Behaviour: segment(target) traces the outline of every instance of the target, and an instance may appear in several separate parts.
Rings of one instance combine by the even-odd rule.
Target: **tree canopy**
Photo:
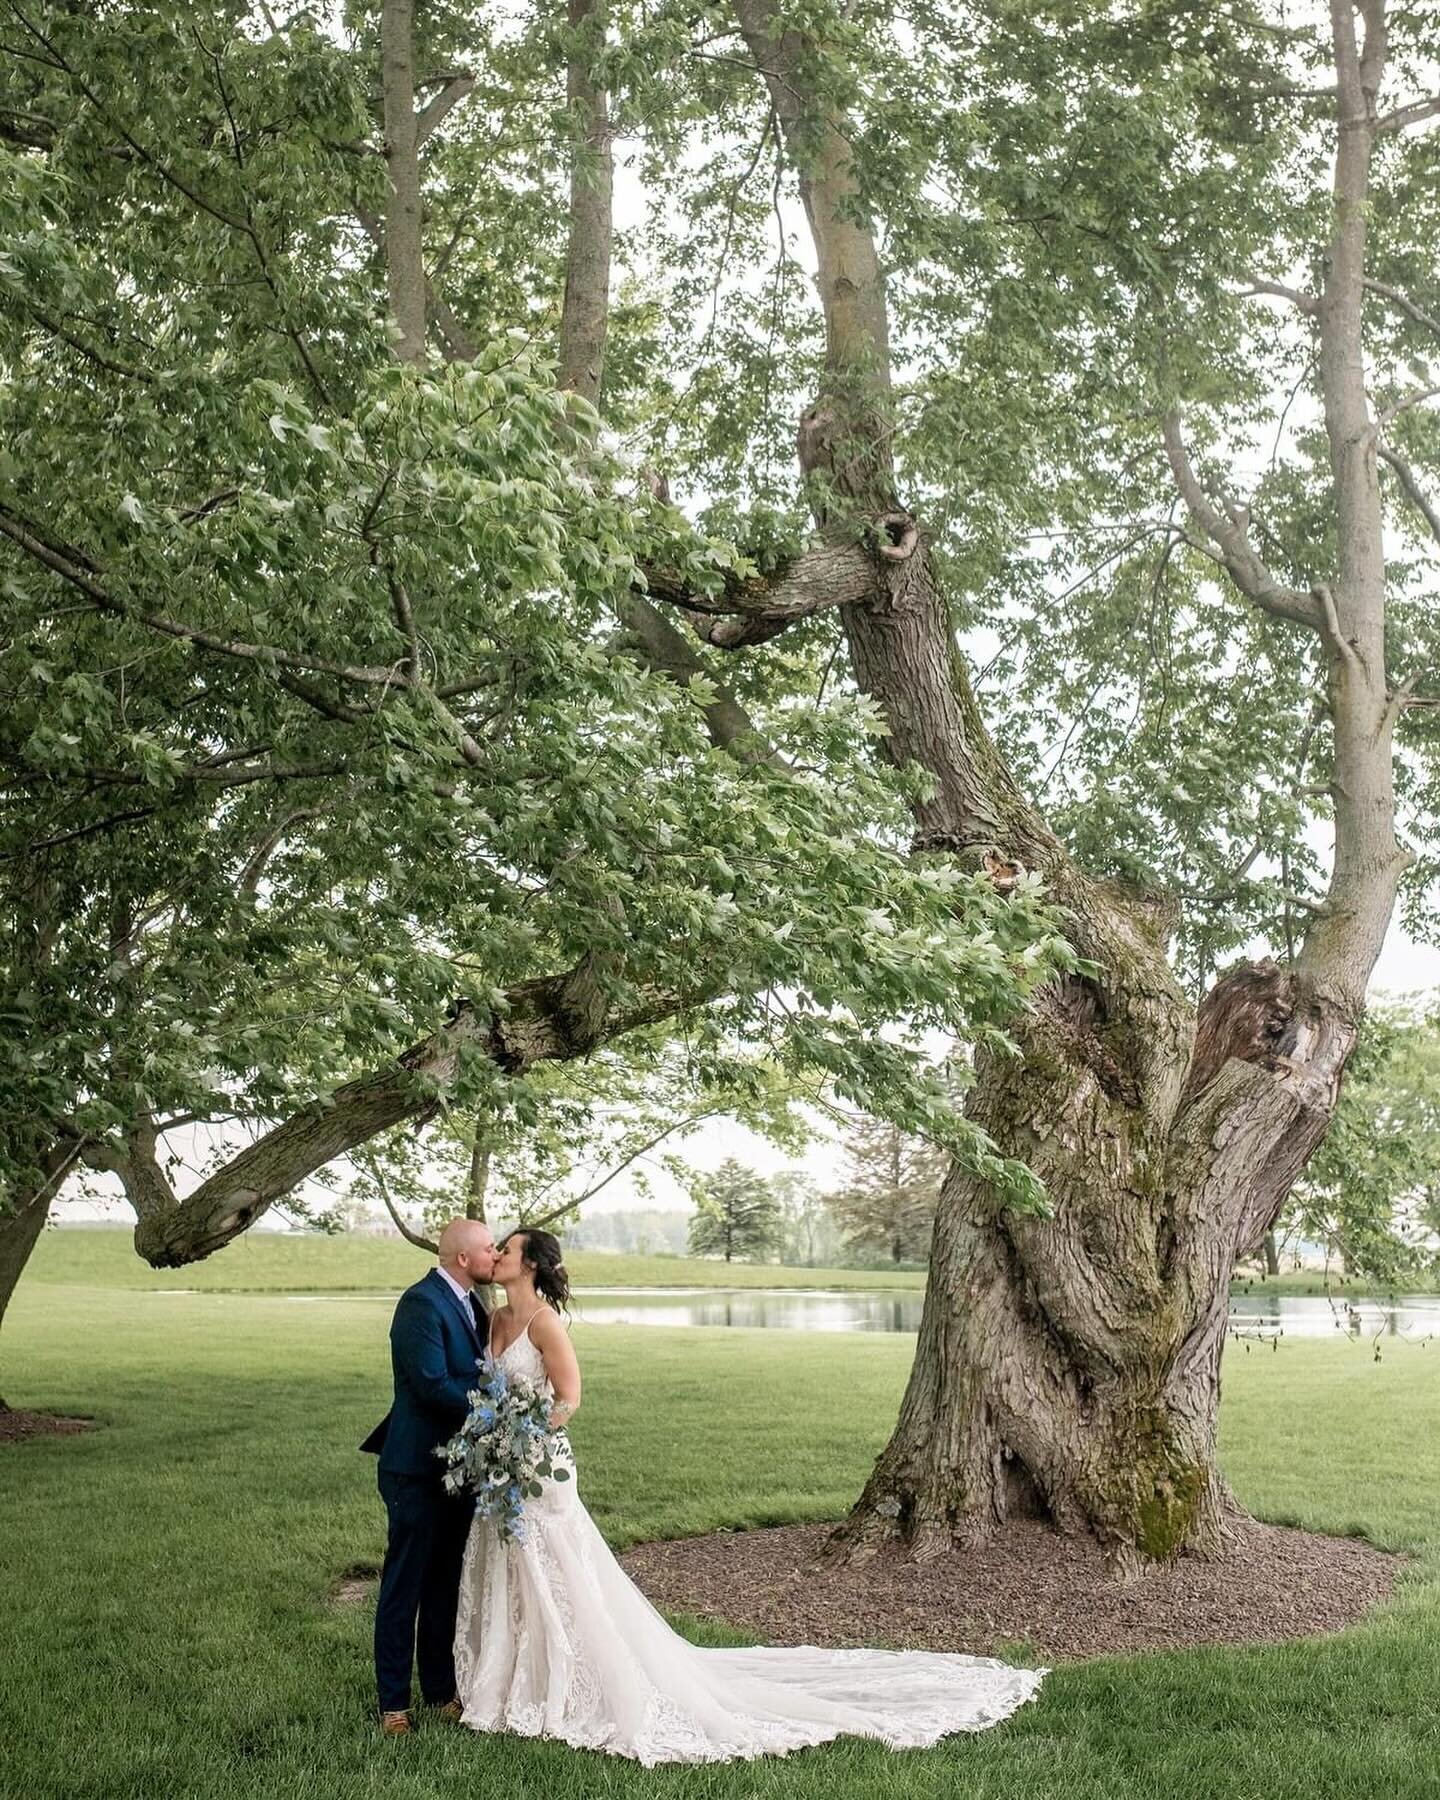
[[[429,21],[424,53],[442,71],[463,52],[467,94],[437,75],[424,152],[428,233],[449,232],[445,314],[466,320],[466,356],[416,372],[393,357],[376,220],[384,210],[373,13],[272,19],[239,6],[14,7],[5,61],[0,516],[5,601],[3,877],[8,891],[4,1169],[12,1194],[76,1154],[125,1175],[158,1255],[203,1251],[349,1143],[444,1103],[526,1118],[528,1068],[679,1017],[698,1084],[723,1081],[742,1039],[982,1158],[1020,1195],[1028,1181],[951,1112],[915,1048],[879,1031],[893,1019],[980,1035],[1003,1026],[1021,990],[1067,956],[1054,919],[962,870],[910,857],[906,797],[919,775],[889,772],[867,755],[876,709],[827,673],[818,636],[719,691],[701,653],[678,675],[633,633],[632,593],[718,590],[774,560],[774,543],[746,532],[709,457],[715,506],[698,520],[655,497],[633,446],[598,441],[594,410],[553,383],[555,231],[547,209],[566,123],[545,110],[564,81],[563,31],[537,20],[511,41],[475,7]],[[177,1217],[153,1148],[176,1123],[228,1119],[255,1139],[214,1218]],[[614,334],[612,421],[662,450],[663,371],[642,385],[640,307]],[[678,18],[656,39],[627,26],[634,108],[651,102]],[[647,158],[693,118],[698,96],[677,91],[646,132]],[[704,219],[722,207],[701,181],[690,206]],[[679,250],[656,265],[685,291]]]

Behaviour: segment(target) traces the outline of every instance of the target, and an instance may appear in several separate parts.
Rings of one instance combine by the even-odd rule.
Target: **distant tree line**
[[[726,1261],[768,1261],[815,1266],[842,1263],[906,1265],[925,1262],[946,1158],[932,1144],[883,1121],[862,1116],[851,1125],[846,1138],[848,1177],[840,1187],[821,1192],[805,1175],[790,1170],[769,1179],[731,1157],[691,1185],[696,1209],[688,1224],[688,1249],[692,1255],[721,1257]]]

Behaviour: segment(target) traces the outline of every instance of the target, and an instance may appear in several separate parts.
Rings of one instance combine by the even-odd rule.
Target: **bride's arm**
[[[558,1314],[546,1307],[532,1322],[530,1334],[544,1361],[546,1374],[554,1391],[551,1419],[557,1428],[566,1424],[578,1408],[581,1397],[581,1380],[579,1367],[572,1342]]]

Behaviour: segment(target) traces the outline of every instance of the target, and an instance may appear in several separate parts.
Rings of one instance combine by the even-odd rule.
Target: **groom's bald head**
[[[446,1223],[439,1236],[437,1250],[440,1266],[463,1284],[471,1285],[489,1281],[494,1261],[494,1241],[490,1228],[482,1221],[458,1216]]]

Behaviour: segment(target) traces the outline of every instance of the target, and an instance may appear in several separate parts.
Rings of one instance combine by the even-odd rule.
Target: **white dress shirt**
[[[481,1321],[472,1303],[471,1292],[461,1285],[444,1267],[437,1265],[437,1272],[456,1295],[475,1326],[477,1335],[483,1339],[485,1334]]]

